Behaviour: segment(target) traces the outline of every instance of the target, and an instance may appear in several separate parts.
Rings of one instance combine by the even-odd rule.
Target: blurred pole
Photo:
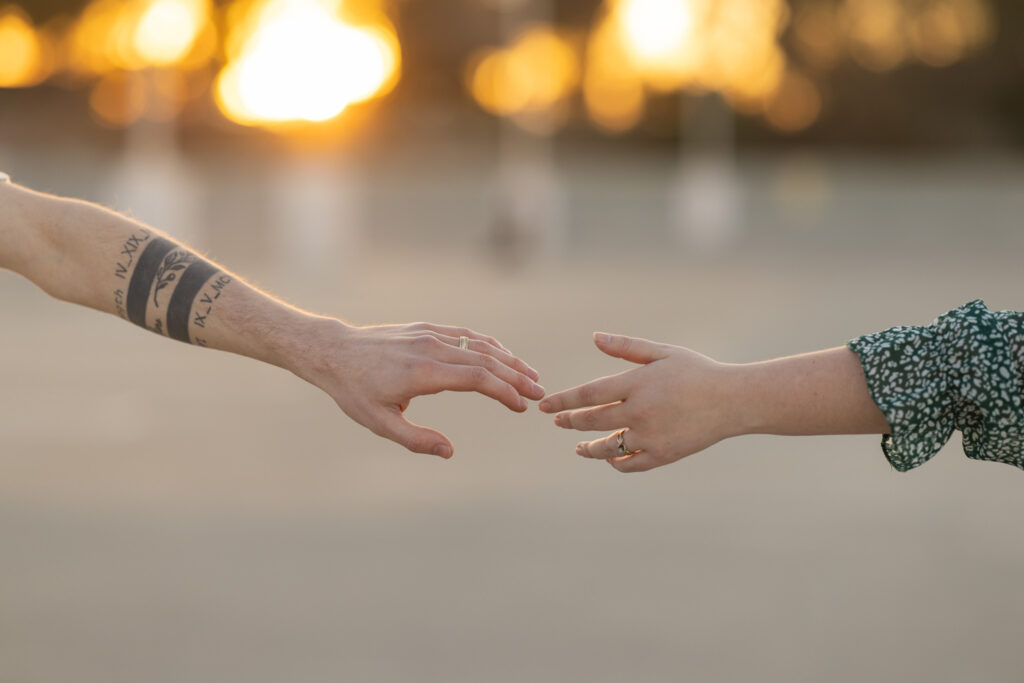
[[[742,189],[737,169],[735,147],[735,121],[733,112],[721,96],[715,93],[695,97],[682,93],[680,100],[680,149],[675,180],[671,186],[670,213],[676,239],[685,246],[704,251],[716,251],[732,245],[740,236]]]
[[[206,234],[199,204],[198,184],[181,155],[178,143],[176,115],[167,111],[176,104],[159,99],[159,93],[176,90],[173,84],[171,88],[151,87],[154,79],[180,79],[181,75],[172,68],[160,70],[152,69],[135,73],[132,87],[143,89],[147,104],[143,115],[126,130],[123,153],[111,179],[112,204],[138,218],[197,248],[203,248]]]
[[[550,134],[538,134],[525,131],[508,118],[502,118],[499,123],[496,204],[490,236],[491,246],[501,260],[515,266],[537,257],[556,257],[564,248],[567,235],[567,211],[565,191],[555,165],[553,143]],[[509,45],[532,23],[552,24],[554,16],[553,0],[500,0],[500,30],[503,44]]]
[[[359,244],[361,181],[356,166],[345,151],[339,154],[306,149],[295,150],[277,167],[273,180],[273,208],[276,252],[280,255],[280,265],[286,269],[290,277],[299,277],[307,285],[328,277],[342,275],[349,270],[348,266],[357,261]]]

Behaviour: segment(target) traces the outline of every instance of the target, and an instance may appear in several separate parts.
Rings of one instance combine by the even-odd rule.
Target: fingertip
[[[595,343],[599,346],[606,346],[611,343],[612,337],[610,334],[603,332],[596,332],[593,334]]]
[[[433,454],[444,459],[450,459],[453,454],[452,448],[446,444],[438,444],[433,450]]]

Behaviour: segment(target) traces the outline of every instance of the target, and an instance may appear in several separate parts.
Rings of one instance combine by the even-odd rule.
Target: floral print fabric
[[[942,448],[955,429],[963,433],[963,449],[969,458],[1007,463],[1024,469],[1024,406],[1022,401],[1024,358],[1024,315],[1011,311],[990,312],[980,299],[943,314],[929,326],[900,326],[852,340],[848,345],[859,356],[871,396],[888,421],[892,432],[883,436],[881,448],[894,468],[903,472],[925,463]]]

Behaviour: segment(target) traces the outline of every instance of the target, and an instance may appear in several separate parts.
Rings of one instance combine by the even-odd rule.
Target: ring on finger
[[[617,448],[619,455],[633,455],[639,452],[638,450],[629,450],[624,443],[624,435],[627,429],[623,429],[616,432]]]
[[[458,345],[460,349],[465,350],[469,348],[469,337],[464,335],[459,337],[459,343]]]

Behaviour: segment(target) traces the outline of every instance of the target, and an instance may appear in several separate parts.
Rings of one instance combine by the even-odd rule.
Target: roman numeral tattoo
[[[118,259],[115,264],[115,276],[122,280],[127,279],[128,273],[135,261],[135,255],[138,251],[140,246],[149,240],[151,236],[150,230],[140,229],[128,238],[123,245]]]
[[[141,230],[129,238],[122,247],[121,256],[115,266],[115,277],[128,280],[127,289],[119,288],[114,291],[114,301],[117,314],[137,325],[180,341],[206,346],[207,339],[190,336],[190,325],[197,330],[205,329],[215,302],[232,279],[213,265],[161,236],[151,239],[149,231]],[[152,328],[148,328],[146,322],[151,301],[153,312],[161,308],[160,293],[177,281],[166,304],[166,318],[158,317]]]

